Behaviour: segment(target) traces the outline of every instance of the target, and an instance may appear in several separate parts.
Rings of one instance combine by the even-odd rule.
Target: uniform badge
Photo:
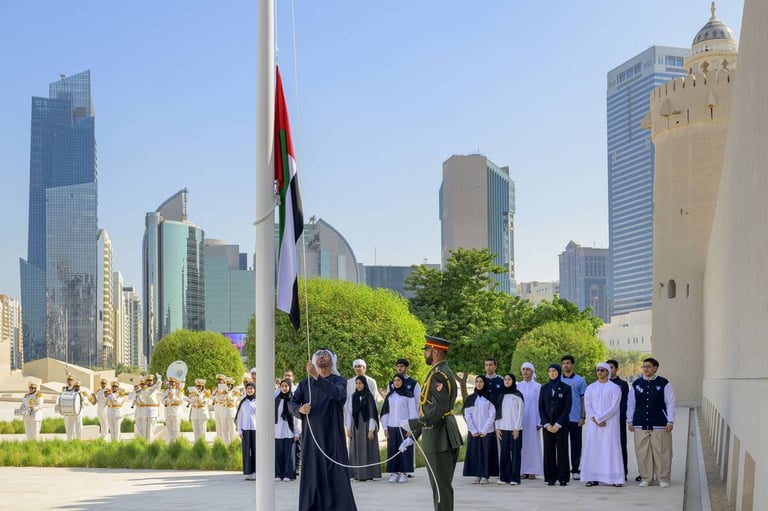
[[[559,398],[563,398],[563,394],[561,393],[559,393],[558,396]]]
[[[661,390],[661,386],[656,386],[656,390],[659,391]]]
[[[639,387],[637,388],[638,392],[643,393],[644,389],[641,387]]]
[[[438,383],[435,384],[435,388],[438,392],[442,390],[443,386],[443,384],[438,382]]]

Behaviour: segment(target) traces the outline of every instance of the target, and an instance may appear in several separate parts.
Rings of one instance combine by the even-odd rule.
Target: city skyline
[[[708,18],[709,1],[687,0],[673,3],[653,1],[635,5],[563,6],[517,6],[498,1],[480,5],[449,2],[375,6],[334,2],[297,5],[298,110],[295,95],[289,7],[278,6],[278,45],[296,140],[305,211],[328,220],[342,232],[363,264],[398,265],[440,261],[440,234],[437,201],[442,162],[453,154],[481,153],[508,166],[517,191],[515,256],[518,281],[557,279],[557,255],[570,238],[586,246],[607,246],[607,175],[605,128],[605,73],[652,44],[690,47],[692,37]],[[126,285],[140,286],[143,216],[174,191],[186,185],[195,198],[196,221],[212,235],[252,251],[255,114],[255,6],[245,1],[216,7],[192,2],[181,11],[170,5],[155,6],[151,20],[136,6],[95,5],[79,13],[50,1],[35,6],[2,4],[0,17],[18,21],[0,35],[0,55],[10,76],[0,97],[0,168],[4,184],[0,200],[15,222],[3,222],[0,261],[0,292],[19,300],[18,260],[25,255],[29,156],[29,97],[44,95],[43,86],[59,76],[91,69],[98,112],[100,226],[109,231],[114,247],[113,269],[123,272]],[[739,34],[743,1],[719,1],[717,15]],[[89,26],[73,37],[72,26]],[[35,19],[34,32],[21,21]]]

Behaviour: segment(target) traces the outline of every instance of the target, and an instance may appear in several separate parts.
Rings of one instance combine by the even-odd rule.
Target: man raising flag
[[[276,80],[274,149],[275,179],[280,199],[279,206],[279,256],[277,286],[277,308],[289,314],[295,330],[299,330],[300,318],[298,295],[296,244],[301,237],[303,230],[303,214],[299,190],[295,156],[292,143],[288,113],[283,91],[279,66],[276,70]]]

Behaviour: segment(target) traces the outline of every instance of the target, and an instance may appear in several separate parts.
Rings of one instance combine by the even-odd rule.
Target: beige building
[[[98,243],[98,276],[97,299],[97,309],[98,313],[97,334],[101,347],[101,354],[100,367],[105,368],[115,368],[114,315],[112,283],[113,274],[112,265],[112,246],[110,238],[105,229],[99,229],[97,237]]]
[[[0,373],[5,374],[15,369],[21,369],[23,362],[22,310],[20,301],[15,300],[4,294],[0,296]]]
[[[557,294],[559,295],[560,286],[558,281],[543,282],[539,281],[532,281],[530,282],[521,282],[517,283],[516,289],[518,297],[530,301],[534,306],[545,300],[551,302]]]
[[[654,352],[661,364],[661,371],[669,377],[681,404],[702,405],[703,417],[711,432],[721,476],[727,483],[727,496],[738,511],[766,509],[768,486],[758,483],[768,480],[768,442],[761,427],[768,418],[768,343],[765,336],[768,331],[768,231],[764,227],[768,221],[768,67],[764,62],[768,51],[768,1],[745,0],[736,76],[736,43],[727,27],[714,15],[697,35],[687,64],[692,74],[685,79],[677,79],[653,92],[650,117],[644,121],[653,132],[656,155],[654,230],[654,291],[653,322]]]
[[[650,309],[612,316],[610,322],[603,325],[598,332],[598,338],[605,344],[608,349],[616,349],[624,351],[638,351],[648,353],[652,352],[652,313]]]
[[[768,327],[768,220],[768,78],[766,59],[768,52],[768,3],[764,0],[746,0],[741,31],[738,78],[733,85],[733,97],[723,168],[706,259],[703,308],[703,393],[702,406],[706,421],[714,432],[716,452],[722,475],[727,482],[727,494],[737,510],[765,510],[768,502],[768,441],[762,426],[768,422],[768,342],[766,338]]]
[[[687,377],[673,380],[677,404],[696,406],[700,405],[703,358],[701,347],[703,335],[703,283],[707,249],[721,176],[735,75],[737,55],[737,44],[730,29],[716,17],[713,4],[711,18],[695,37],[690,55],[685,61],[689,76],[676,78],[652,91],[649,115],[643,120],[643,127],[651,129],[655,153],[653,236],[653,272],[654,280],[652,330],[655,357],[661,362],[663,372],[668,375],[685,373]]]
[[[504,267],[507,273],[493,276],[499,290],[511,294],[515,291],[514,240],[515,187],[509,172],[509,167],[499,167],[483,154],[454,155],[443,162],[442,179],[439,195],[441,230],[441,262],[444,269],[451,251],[459,249],[487,249],[496,256],[495,263]]]

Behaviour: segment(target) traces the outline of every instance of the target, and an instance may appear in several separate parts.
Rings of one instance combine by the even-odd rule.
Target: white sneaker
[[[667,488],[670,487],[670,482],[667,480],[662,480],[659,482],[659,486],[663,488]]]
[[[472,480],[472,484],[479,484],[481,482],[481,478],[479,477],[475,477],[473,481]]]
[[[572,474],[572,478],[575,480],[580,480],[580,472],[575,472]]]
[[[489,480],[486,478],[481,478],[479,482],[479,484],[484,485],[489,484]]]
[[[643,480],[637,485],[640,487],[647,487],[649,486],[649,482],[645,480]]]
[[[282,480],[283,479],[279,477],[275,477],[274,480],[276,482],[281,482]]]
[[[286,477],[281,480],[284,482],[290,482],[291,480],[290,478]]]
[[[391,483],[396,483],[398,479],[398,475],[397,474],[393,474],[389,477],[388,482]]]
[[[509,484],[513,486],[515,486],[519,485],[519,483],[514,481],[511,481]]]
[[[251,481],[255,481],[256,479],[256,478],[255,474],[250,474],[246,476],[245,479]]]
[[[404,474],[400,474],[397,480],[398,483],[406,483],[407,481],[407,476]]]
[[[504,482],[500,480],[499,481],[498,479],[497,484],[501,485],[508,484]]]

